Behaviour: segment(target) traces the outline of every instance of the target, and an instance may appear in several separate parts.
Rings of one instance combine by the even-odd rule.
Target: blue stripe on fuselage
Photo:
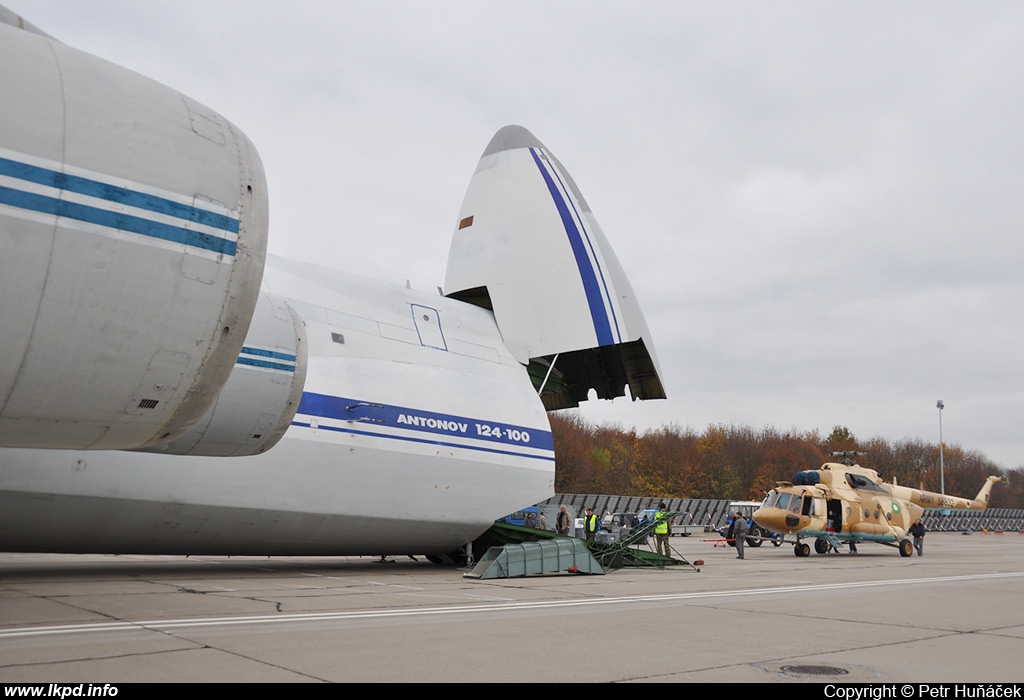
[[[553,459],[553,438],[549,431],[510,424],[391,405],[373,403],[347,398],[304,392],[296,415],[300,415],[346,421],[435,436],[434,439],[404,438],[399,435],[320,425],[320,428],[384,438],[405,439],[468,449],[480,449],[519,456],[531,456],[523,453],[494,449],[503,445],[543,451],[551,454],[543,455],[544,459]],[[439,441],[441,436],[465,438],[474,441],[467,444]],[[293,424],[308,427],[308,423],[297,420]],[[486,449],[481,445],[495,445]]]
[[[24,209],[77,220],[117,230],[122,230],[231,256],[235,254],[237,244],[233,241],[216,236],[120,213],[91,207],[37,194],[28,193],[0,186],[0,203]]]
[[[277,351],[253,347],[254,346],[243,346],[241,353],[243,354],[254,355],[288,361],[294,363],[297,359],[296,355]]]
[[[243,346],[239,356],[236,360],[236,364],[295,373],[297,357],[293,354],[250,346]]]
[[[570,191],[562,179],[557,168],[552,164],[550,171],[557,180],[563,192],[567,193],[567,200],[573,211],[576,220],[580,222],[581,236],[589,249],[595,269],[608,304],[608,309],[611,315],[611,328],[616,337],[615,342],[622,342],[621,333],[619,329],[616,312],[611,293],[608,288],[608,282],[604,275],[594,244],[586,227],[582,217],[576,207],[576,202],[568,195]]]
[[[100,200],[178,219],[185,223],[194,223],[223,231],[225,235],[236,236],[239,230],[239,219],[157,196],[102,182],[0,157],[0,175],[94,198]],[[125,231],[231,256],[235,254],[237,244],[231,239],[133,215],[68,201],[59,197],[28,192],[8,187],[0,187],[0,203],[23,209],[72,219],[112,229]]]
[[[288,365],[264,360],[260,360],[244,357],[240,357],[236,360],[236,364],[257,367],[267,369],[271,369],[294,373],[295,369],[294,364]]]
[[[554,453],[542,454],[531,454],[503,449],[493,448],[477,445],[454,443],[436,439],[417,438],[408,436],[392,435],[356,429],[319,425],[316,429],[376,438],[399,441],[434,445],[509,456],[554,462]],[[312,428],[309,423],[298,421],[292,421],[293,426]]]
[[[560,216],[573,252],[584,288],[599,346],[611,345],[615,343],[600,286],[581,234],[561,192],[542,163],[535,149],[531,148],[530,152],[545,182]]]

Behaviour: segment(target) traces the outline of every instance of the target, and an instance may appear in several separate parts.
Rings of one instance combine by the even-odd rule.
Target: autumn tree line
[[[639,434],[616,426],[599,426],[588,423],[575,410],[549,413],[556,455],[555,491],[559,493],[607,494],[654,497],[759,500],[779,481],[789,481],[797,471],[818,469],[826,461],[838,461],[829,454],[840,451],[858,451],[857,464],[876,470],[884,480],[936,492],[941,490],[939,446],[913,437],[893,442],[882,438],[858,440],[847,427],[837,426],[824,438],[816,431],[801,432],[731,425],[710,425],[702,432],[671,425]],[[1024,508],[1024,466],[1009,470],[1001,469],[979,452],[943,444],[945,493],[974,498],[988,475],[1008,476],[1008,481],[994,488],[990,508]]]

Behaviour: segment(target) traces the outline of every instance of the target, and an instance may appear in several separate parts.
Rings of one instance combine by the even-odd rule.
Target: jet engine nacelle
[[[6,9],[0,15],[0,207],[0,315],[5,325],[0,340],[0,447],[128,449],[164,444],[186,433],[210,408],[235,366],[257,300],[265,256],[268,222],[266,184],[260,159],[250,141],[223,117],[172,89],[63,44],[14,20]]]
[[[244,344],[230,377],[213,406],[186,434],[169,443],[153,447],[149,451],[198,456],[248,456],[266,451],[277,443],[290,425],[300,403],[308,365],[308,356],[304,325],[298,314],[284,301],[262,292]]]

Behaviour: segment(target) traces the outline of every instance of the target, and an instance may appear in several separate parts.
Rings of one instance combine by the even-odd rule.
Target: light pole
[[[942,400],[938,400],[936,406],[939,411],[940,449],[940,493],[945,496],[944,477],[944,457],[943,448],[942,425],[942,411],[944,407],[944,404]]]

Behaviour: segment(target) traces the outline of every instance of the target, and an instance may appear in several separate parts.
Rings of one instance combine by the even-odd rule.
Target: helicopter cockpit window
[[[778,497],[778,501],[776,506],[781,509],[787,509],[788,507],[791,496],[791,494],[785,493],[780,493]]]
[[[762,506],[766,508],[774,506],[779,496],[778,492],[773,490],[769,492]]]
[[[790,504],[790,512],[798,515],[801,511],[801,507],[803,499],[798,495],[794,495],[794,496]]]
[[[861,475],[847,472],[846,479],[849,485],[855,489],[874,491],[885,493],[884,489],[869,479]]]

